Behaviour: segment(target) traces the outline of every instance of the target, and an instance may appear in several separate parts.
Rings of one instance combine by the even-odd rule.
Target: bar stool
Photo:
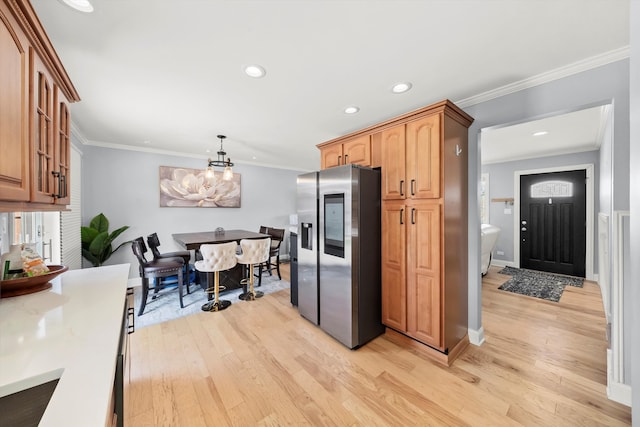
[[[240,282],[246,287],[247,283],[249,284],[249,290],[239,295],[239,298],[243,300],[254,300],[264,295],[263,292],[258,291],[254,291],[254,265],[258,265],[266,261],[269,256],[271,238],[266,238],[262,239],[242,239],[240,242],[242,253],[236,257],[238,263],[247,266],[248,276]]]
[[[237,264],[236,253],[237,244],[233,242],[217,244],[204,244],[200,246],[200,252],[203,258],[202,260],[196,261],[195,266],[196,270],[207,273],[207,277],[208,287],[205,292],[209,293],[214,292],[214,300],[206,303],[202,306],[202,311],[220,311],[226,309],[231,305],[231,301],[219,299],[220,286],[219,277],[219,272],[233,268]],[[211,287],[213,282],[213,290]]]

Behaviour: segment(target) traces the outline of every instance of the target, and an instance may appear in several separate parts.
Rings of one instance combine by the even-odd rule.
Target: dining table
[[[243,239],[258,239],[270,237],[270,235],[246,230],[236,229],[232,230],[214,231],[181,233],[172,234],[173,239],[181,246],[188,250],[198,250],[202,244],[206,244],[225,243],[235,241],[238,243]]]
[[[242,239],[258,239],[271,237],[270,235],[252,231],[239,229],[232,230],[221,230],[201,232],[176,233],[171,235],[175,242],[187,250],[194,250],[194,256],[196,260],[201,260],[202,256],[199,249],[201,245],[206,244],[226,243],[235,241],[239,244]],[[240,288],[247,288],[241,282],[247,273],[244,266],[238,263],[234,268],[220,273],[220,282],[221,292],[227,291]],[[209,286],[206,273],[199,272],[196,276],[196,282],[199,283],[203,290],[207,290]],[[209,300],[213,297],[209,292],[208,298]]]

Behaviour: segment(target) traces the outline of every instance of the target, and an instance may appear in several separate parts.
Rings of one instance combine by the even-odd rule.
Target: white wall
[[[613,103],[613,155],[614,169],[612,203],[613,209],[626,210],[629,206],[629,60],[622,60],[484,102],[464,107],[465,111],[476,119],[469,130],[470,149],[469,165],[469,326],[471,333],[482,333],[480,257],[478,198],[477,189],[480,178],[480,146],[473,147],[473,143],[478,141],[480,129],[507,124],[522,122],[559,112],[572,111],[589,106]],[[632,307],[628,306],[628,312],[632,312]]]
[[[118,243],[157,232],[161,243],[161,252],[168,252],[182,249],[172,239],[172,233],[212,231],[216,228],[258,230],[260,225],[289,229],[289,215],[296,211],[296,177],[303,172],[236,164],[233,169],[235,173],[241,174],[241,208],[179,208],[159,207],[159,166],[170,166],[205,169],[206,160],[90,146],[83,146],[82,224],[87,226],[93,217],[102,211],[110,221],[110,232],[127,224],[130,228],[115,241]],[[129,245],[118,250],[106,264],[131,263],[130,277],[138,277],[137,264]],[[282,254],[288,254],[288,245],[283,245]]]
[[[630,202],[631,252],[630,259],[634,261],[631,265],[631,279],[629,283],[631,290],[631,303],[635,307],[632,311],[632,319],[627,323],[630,330],[634,331],[632,341],[629,345],[632,349],[631,363],[632,367],[632,382],[635,386],[632,396],[632,424],[640,427],[640,332],[640,309],[640,263],[636,261],[640,260],[640,166],[640,115],[640,1],[632,0],[630,7],[630,42],[631,46],[630,111],[631,120],[630,127],[631,136],[630,153],[630,163],[634,166],[631,170],[630,177]]]
[[[598,151],[593,151],[566,155],[531,159],[483,165],[481,169],[481,173],[489,173],[490,182],[489,191],[489,198],[499,198],[514,197],[514,171],[531,170],[572,165],[595,164],[594,176],[597,181],[598,174]],[[516,235],[514,231],[514,219],[515,209],[511,205],[511,214],[504,214],[505,203],[489,203],[491,224],[499,227],[501,232],[494,251],[503,251],[505,255],[498,255],[494,253],[493,259],[507,263],[515,262],[514,255],[514,240]],[[598,193],[598,183],[596,182],[594,190],[596,198]],[[597,203],[594,203],[595,207],[593,214],[597,219]],[[594,257],[594,268],[597,264]],[[591,231],[595,237],[595,229]]]

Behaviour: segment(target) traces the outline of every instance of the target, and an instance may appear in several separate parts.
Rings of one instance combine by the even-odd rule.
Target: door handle
[[[412,197],[414,194],[415,196],[415,188],[414,190],[415,184],[415,179],[412,179],[410,183],[410,189]]]
[[[412,208],[411,213],[411,224],[415,224],[415,219],[414,215],[415,211],[415,208]]]
[[[400,195],[403,196],[404,196],[404,180],[401,180],[400,183]]]
[[[344,156],[344,164],[348,164],[348,156],[346,153]]]
[[[404,224],[403,219],[404,212],[404,208],[403,207],[400,211],[400,224],[402,225]]]
[[[340,154],[338,157],[338,165],[342,164],[341,163],[341,159],[342,157]]]

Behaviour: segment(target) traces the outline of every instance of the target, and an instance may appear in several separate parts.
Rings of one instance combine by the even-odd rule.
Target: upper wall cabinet
[[[413,198],[417,199],[432,198],[439,198],[440,194],[440,123],[442,119],[442,113],[438,113],[383,130],[381,134],[382,166],[382,198],[386,200]]]
[[[321,169],[325,169],[346,164],[357,164],[363,166],[372,166],[371,145],[371,140],[369,135],[365,135],[336,143],[329,143],[320,147],[321,153]]]
[[[69,203],[70,141],[70,124],[69,103],[79,101],[79,97],[28,0],[0,0],[0,93],[0,145],[2,149],[0,156],[0,211],[64,210]]]
[[[28,123],[29,67],[28,49],[29,45],[26,36],[19,29],[17,22],[4,3],[0,2],[0,66],[0,145],[2,149],[0,155],[0,200],[30,201],[29,170],[30,167],[29,154]]]

